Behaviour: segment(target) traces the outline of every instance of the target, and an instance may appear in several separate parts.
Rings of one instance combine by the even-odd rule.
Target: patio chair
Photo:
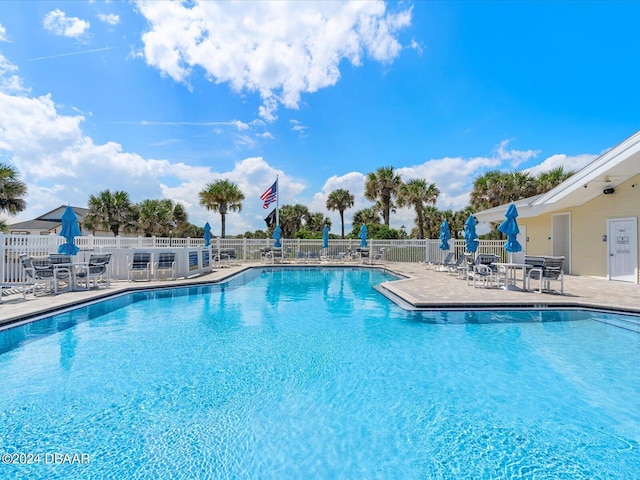
[[[319,262],[320,260],[320,256],[317,251],[309,251],[307,254],[307,263],[314,262]]]
[[[470,279],[472,279],[473,269],[475,263],[475,259],[473,255],[468,253],[463,256],[464,260],[463,260],[462,264],[457,267],[457,277],[460,279],[466,279],[468,284]]]
[[[375,262],[384,263],[384,258],[385,248],[383,247],[381,248],[380,248],[378,252],[372,252],[372,254],[370,258],[370,263],[372,264]]]
[[[453,252],[448,252],[447,254],[441,263],[434,263],[435,267],[435,270],[438,271],[447,272],[452,261],[454,254]]]
[[[463,255],[459,255],[456,260],[455,262],[449,264],[447,272],[451,275],[458,275],[458,268],[462,265],[464,260],[465,260],[465,256]]]
[[[135,280],[135,275],[142,274],[144,273],[148,282],[151,278],[151,252],[134,252],[132,260],[128,265],[128,281]]]
[[[560,294],[564,294],[563,287],[563,271],[564,257],[544,256],[543,261],[541,266],[531,267],[527,275],[527,289],[531,291],[531,280],[539,280],[538,294],[544,291],[550,292],[554,291],[550,287],[551,282],[555,281],[560,283]]]
[[[346,259],[347,260],[351,258],[351,254],[349,250],[344,252],[340,252],[336,254],[333,258],[333,261],[341,263],[344,263]]]
[[[156,280],[158,280],[160,272],[171,272],[171,279],[175,280],[176,273],[175,260],[175,252],[164,252],[158,254],[158,261],[154,263],[154,271]]]
[[[45,257],[34,258],[29,256],[26,254],[20,254],[20,260],[23,266],[27,278],[29,282],[33,283],[33,294],[37,295],[38,291],[42,292],[46,294],[54,292],[57,293],[57,289],[55,288],[56,282],[54,275],[53,267],[49,258]]]
[[[77,285],[83,281],[85,289],[89,289],[92,280],[94,288],[99,288],[99,282],[102,281],[108,288],[110,285],[110,280],[109,265],[112,253],[99,253],[97,254],[91,254],[88,262],[83,264],[77,264],[75,276]]]
[[[473,283],[474,287],[481,286],[491,288],[495,286],[500,286],[501,279],[498,274],[497,267],[493,264],[498,261],[499,257],[493,254],[478,254],[474,262],[473,269]]]

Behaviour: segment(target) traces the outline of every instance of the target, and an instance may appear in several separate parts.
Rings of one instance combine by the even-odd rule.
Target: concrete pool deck
[[[424,265],[416,263],[387,263],[366,268],[381,267],[406,278],[383,284],[384,289],[415,307],[428,309],[445,308],[463,309],[488,308],[528,308],[579,307],[618,310],[640,314],[640,285],[630,283],[610,281],[600,278],[566,275],[564,281],[564,295],[482,288],[475,288],[463,280],[444,272],[427,269]],[[162,287],[171,287],[218,282],[252,267],[273,267],[258,262],[216,269],[211,273],[187,279],[130,282],[113,280],[110,287],[83,291],[64,292],[57,295],[27,296],[25,301],[20,294],[5,297],[0,305],[0,325],[12,323],[61,310],[90,301],[115,295],[123,292]],[[350,266],[349,264],[311,265],[291,263],[283,266],[322,267]],[[556,288],[560,284],[554,283],[552,287]]]

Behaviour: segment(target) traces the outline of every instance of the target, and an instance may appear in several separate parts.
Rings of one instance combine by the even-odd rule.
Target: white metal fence
[[[111,273],[113,279],[127,279],[128,263],[133,252],[139,250],[151,251],[153,255],[162,251],[176,251],[177,276],[195,275],[211,269],[219,258],[233,262],[259,262],[267,250],[273,247],[274,239],[213,239],[209,248],[204,247],[204,240],[199,238],[125,237],[104,237],[83,236],[75,238],[75,243],[80,249],[75,261],[86,262],[92,252],[112,252]],[[19,257],[22,253],[31,256],[44,256],[56,252],[65,239],[56,235],[41,236],[37,235],[16,235],[0,234],[0,278],[3,283],[23,281],[24,273]],[[368,247],[373,255],[383,251],[383,261],[394,262],[441,262],[448,252],[439,248],[440,239],[423,240],[368,240]],[[310,252],[332,256],[342,253],[355,252],[360,246],[360,239],[330,239],[328,249],[322,249],[322,240],[282,239],[283,250],[289,258],[307,257]],[[501,240],[480,240],[478,253],[494,253],[504,261],[507,257]],[[456,257],[465,253],[465,240],[449,240],[450,249]]]

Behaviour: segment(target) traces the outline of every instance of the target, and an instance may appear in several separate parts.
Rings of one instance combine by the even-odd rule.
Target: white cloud
[[[387,12],[383,1],[351,2],[195,2],[188,4],[172,2],[138,1],[139,10],[149,22],[149,30],[143,34],[144,56],[148,64],[177,81],[184,82],[195,67],[201,67],[216,83],[227,83],[236,91],[258,92],[263,101],[258,114],[267,121],[275,121],[278,104],[297,109],[302,93],[310,93],[336,84],[340,77],[339,64],[345,59],[358,67],[365,55],[386,65],[398,56],[402,48],[396,37],[399,31],[410,25],[412,13],[410,7],[395,13]]]
[[[55,35],[64,36],[76,39],[82,39],[86,34],[90,26],[90,22],[74,17],[67,17],[64,11],[57,9],[46,14],[43,21],[44,28]]]
[[[598,155],[585,154],[574,156],[568,156],[564,154],[557,154],[549,157],[539,164],[526,170],[526,171],[535,176],[537,176],[558,167],[563,167],[564,171],[567,172],[571,171],[576,172],[598,157]]]
[[[7,42],[9,41],[7,36],[6,33],[6,29],[1,23],[0,26],[0,41],[3,42]]]
[[[23,85],[21,78],[14,73],[19,69],[15,65],[10,62],[0,52],[0,92],[4,92],[10,94],[26,94],[30,91]]]
[[[120,18],[118,15],[114,14],[98,14],[98,18],[103,22],[108,24],[114,26],[120,23]]]
[[[502,160],[506,160],[510,162],[512,168],[516,168],[522,163],[532,158],[535,158],[540,152],[538,149],[537,151],[531,150],[522,151],[511,149],[507,149],[510,140],[503,140],[496,148],[495,150],[498,156]]]
[[[307,132],[308,127],[304,125],[300,122],[294,119],[293,118],[290,122],[292,131],[296,132],[301,138],[305,138],[307,136],[306,132]]]

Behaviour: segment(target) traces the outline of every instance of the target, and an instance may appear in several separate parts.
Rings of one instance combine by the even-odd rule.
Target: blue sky
[[[242,212],[227,216],[228,235],[265,227],[260,194],[280,176],[280,204],[301,203],[332,218],[332,233],[340,232],[339,214],[325,211],[327,193],[344,187],[356,196],[356,205],[345,213],[348,231],[353,212],[371,205],[363,196],[365,175],[381,166],[394,166],[403,179],[426,178],[440,189],[438,208],[464,208],[474,179],[490,169],[543,171],[559,165],[575,170],[639,130],[640,97],[637,93],[640,1],[556,1],[284,2],[151,2],[0,1],[0,161],[15,164],[28,186],[27,210],[9,222],[30,219],[65,203],[85,207],[89,196],[107,188],[127,191],[134,202],[149,198],[170,198],[184,205],[193,224],[211,223],[214,235],[220,233],[220,216],[198,206],[198,193],[207,183],[224,177],[238,183],[246,196]],[[392,227],[413,225],[414,211],[400,208],[391,218]]]

